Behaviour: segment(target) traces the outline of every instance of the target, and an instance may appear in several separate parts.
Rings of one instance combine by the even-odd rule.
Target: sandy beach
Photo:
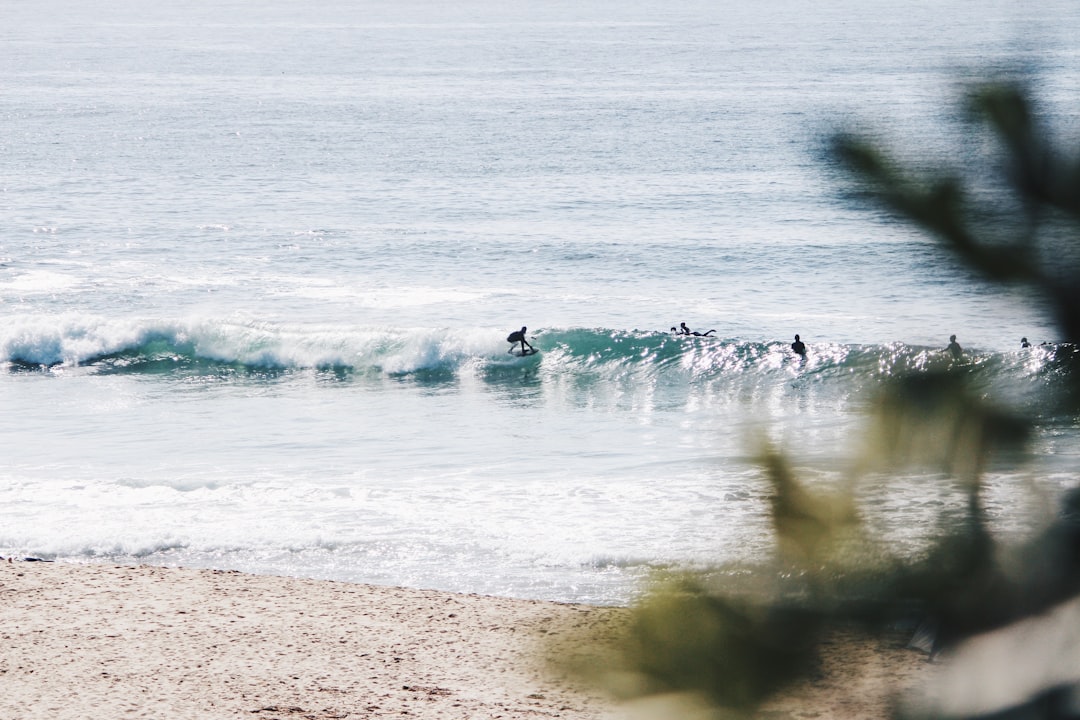
[[[15,561],[0,563],[0,591],[3,599],[0,716],[8,720],[84,718],[255,718],[259,720],[402,717],[427,718],[561,718],[587,720],[627,716],[626,708],[551,671],[539,648],[567,644],[580,630],[616,628],[625,611],[618,609],[193,569]],[[819,677],[770,704],[763,715],[772,718],[885,718],[891,693],[917,682],[929,666],[924,657],[892,639],[869,641],[839,634],[830,645]]]

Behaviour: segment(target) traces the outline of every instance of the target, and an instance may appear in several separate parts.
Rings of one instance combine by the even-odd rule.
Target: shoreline
[[[0,592],[3,598],[0,716],[19,720],[122,717],[306,719],[397,717],[597,720],[627,716],[631,709],[558,673],[545,661],[545,651],[574,652],[573,641],[586,631],[614,632],[626,609],[315,580],[201,569],[15,561],[0,563]],[[887,639],[869,640],[838,634],[825,648],[821,676],[790,690],[763,707],[763,716],[777,719],[818,717],[885,718],[891,693],[925,675],[926,658]]]

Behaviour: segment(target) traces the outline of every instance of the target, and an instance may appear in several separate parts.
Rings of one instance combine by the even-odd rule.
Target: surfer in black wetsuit
[[[1030,348],[1031,346],[1027,338],[1023,337],[1021,340],[1021,348]]]
[[[715,332],[715,328],[703,333],[695,331],[691,331],[687,326],[685,322],[680,323],[681,330],[676,334],[688,335],[702,337],[708,336]]]
[[[793,352],[803,358],[806,356],[806,346],[801,340],[799,334],[795,334],[794,341],[791,345]]]
[[[512,352],[516,348],[512,347],[518,343],[521,343],[521,353],[525,355],[527,345],[530,353],[535,352],[535,349],[527,341],[525,336],[527,328],[523,326],[520,331],[515,331],[509,334],[506,340],[512,344],[512,346],[508,352]]]
[[[951,353],[951,354],[954,359],[958,359],[962,356],[963,352],[962,348],[956,340],[956,335],[951,335],[949,344],[945,350]]]

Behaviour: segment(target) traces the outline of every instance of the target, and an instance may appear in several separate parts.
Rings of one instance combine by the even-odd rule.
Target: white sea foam
[[[10,299],[14,296],[25,296],[48,293],[69,292],[82,282],[80,278],[74,275],[44,270],[20,273],[6,282],[0,282],[0,296],[6,296]]]

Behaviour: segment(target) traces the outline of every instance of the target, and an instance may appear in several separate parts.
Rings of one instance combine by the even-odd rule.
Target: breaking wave
[[[628,382],[717,384],[728,389],[750,388],[779,380],[842,385],[854,392],[906,373],[936,370],[967,373],[976,385],[1019,396],[1075,373],[1080,354],[1073,345],[1045,345],[1008,353],[969,351],[961,361],[953,361],[939,349],[908,345],[812,344],[805,361],[792,354],[786,342],[714,337],[684,337],[662,332],[597,328],[549,328],[529,334],[540,354],[523,358],[508,354],[504,328],[419,328],[318,326],[207,319],[180,321],[118,320],[69,315],[15,318],[0,331],[0,359],[12,371],[62,371],[75,368],[88,373],[123,373],[157,375],[236,375],[331,370],[351,376],[451,378],[466,374],[492,379],[527,371],[596,383]]]

